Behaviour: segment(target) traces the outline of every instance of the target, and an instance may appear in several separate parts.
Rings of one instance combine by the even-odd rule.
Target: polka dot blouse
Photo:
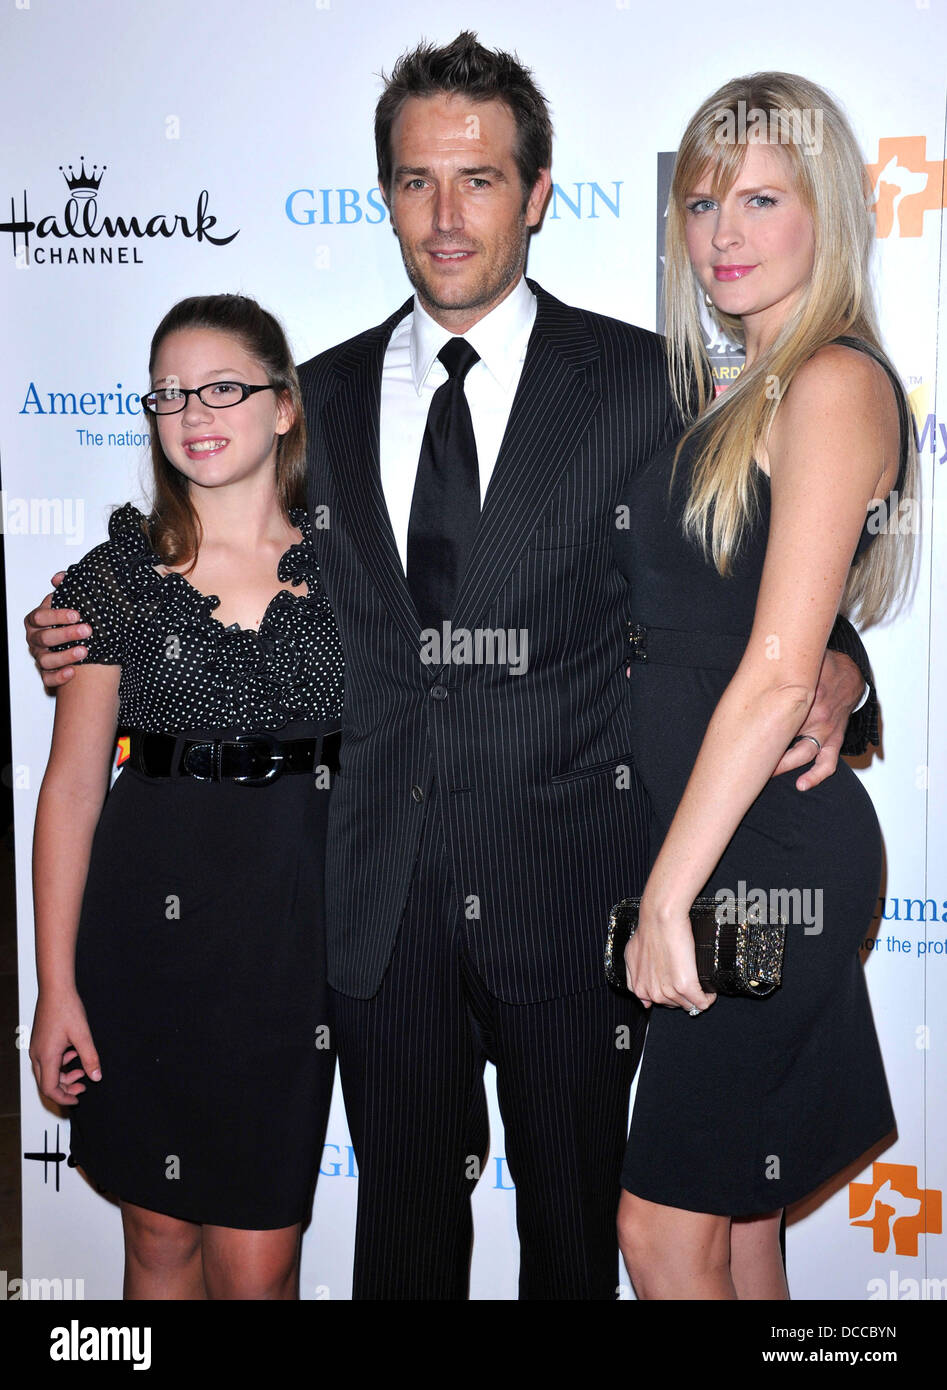
[[[217,729],[238,731],[275,730],[297,720],[326,722],[340,719],[343,689],[343,657],[337,626],[321,581],[306,510],[292,509],[289,516],[304,538],[284,552],[278,567],[279,582],[308,585],[309,595],[280,590],[269,603],[258,631],[223,624],[212,615],[220,599],[200,593],[182,574],[156,572],[162,562],[149,543],[144,515],[129,502],[115,511],[109,520],[109,538],[68,569],[55,597],[56,607],[74,609],[93,629],[82,664],[120,664],[119,726],[163,733]],[[76,643],[53,648],[64,651]]]

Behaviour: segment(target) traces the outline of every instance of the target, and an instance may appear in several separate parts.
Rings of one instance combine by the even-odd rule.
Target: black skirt
[[[285,775],[264,786],[203,782],[191,778],[149,779],[126,766],[109,793],[95,835],[77,942],[75,977],[104,1073],[72,1110],[71,1158],[101,1189],[133,1204],[188,1221],[245,1229],[276,1229],[307,1219],[325,1131],[335,1069],[325,967],[323,872],[329,790],[310,774]],[[280,737],[307,737],[319,732],[313,725],[280,729]]]

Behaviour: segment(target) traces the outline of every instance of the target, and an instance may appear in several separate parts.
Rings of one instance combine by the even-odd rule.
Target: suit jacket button
[[[422,790],[417,784],[411,787],[411,795],[414,800],[419,803],[423,801],[424,797],[424,794]]]
[[[444,686],[439,684],[434,686],[431,691],[432,698],[441,701],[448,697],[448,689]]]

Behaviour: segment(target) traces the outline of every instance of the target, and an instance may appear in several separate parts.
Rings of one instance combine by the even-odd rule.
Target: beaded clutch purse
[[[731,898],[697,898],[689,914],[694,935],[699,982],[705,992],[733,996],[764,998],[773,993],[781,984],[786,924],[781,917],[774,921],[766,921],[759,905]],[[641,898],[622,899],[610,911],[605,949],[605,972],[609,985],[628,995],[624,961],[625,946],[637,928]]]

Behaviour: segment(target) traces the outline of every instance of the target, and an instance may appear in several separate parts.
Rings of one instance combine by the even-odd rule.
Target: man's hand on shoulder
[[[75,668],[75,661],[87,655],[86,647],[72,648],[66,651],[56,652],[49,650],[54,646],[90,637],[93,629],[87,624],[79,621],[79,615],[73,610],[56,609],[52,605],[55,593],[48,593],[38,608],[29,613],[24,619],[27,643],[47,688],[54,689],[72,678]],[[59,586],[66,571],[59,571],[52,579],[53,586]]]

